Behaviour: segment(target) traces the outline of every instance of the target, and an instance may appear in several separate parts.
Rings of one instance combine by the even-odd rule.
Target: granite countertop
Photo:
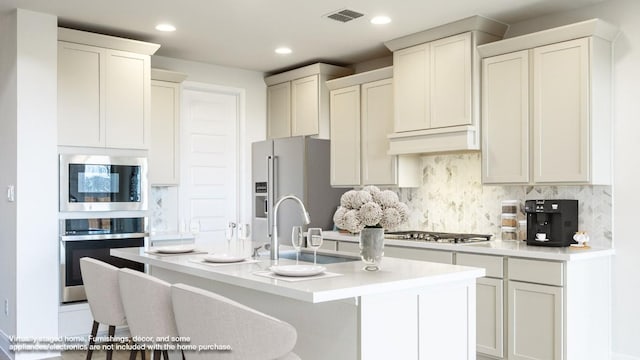
[[[603,256],[611,256],[616,252],[611,248],[596,248],[552,247],[537,246],[527,245],[524,241],[510,240],[495,240],[466,244],[457,244],[439,243],[423,241],[393,240],[385,240],[385,244],[391,246],[405,247],[482,254],[502,256],[520,257],[545,260],[570,261],[586,259]],[[336,231],[324,231],[323,234],[324,239],[351,242],[359,242],[358,235],[347,234]]]
[[[146,253],[144,248],[111,249],[111,255],[118,257],[185,274],[242,287],[314,303],[354,298],[361,296],[422,288],[451,282],[468,281],[485,275],[485,269],[470,267],[391,258],[386,258],[381,270],[373,272],[363,271],[364,264],[360,261],[326,264],[327,272],[337,273],[341,276],[312,279],[301,281],[287,281],[255,275],[254,272],[268,269],[274,262],[267,259],[260,259],[256,262],[215,265],[193,262],[202,258],[204,254],[157,255]],[[295,260],[280,259],[279,264],[295,264]]]

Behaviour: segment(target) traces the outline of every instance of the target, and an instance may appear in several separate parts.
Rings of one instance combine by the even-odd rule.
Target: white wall
[[[9,184],[16,184],[17,170],[16,138],[17,124],[17,90],[16,69],[17,47],[16,24],[17,20],[15,14],[0,16],[0,70],[0,170],[0,189],[4,190]],[[8,336],[15,334],[16,319],[15,315],[16,293],[16,279],[15,275],[16,263],[16,205],[7,201],[3,196],[0,201],[0,310],[0,348],[8,349]],[[10,312],[8,316],[3,312],[5,299],[9,301],[10,307]]]
[[[611,0],[606,2],[577,10],[538,18],[512,25],[509,30],[508,37],[597,17],[619,26],[621,33],[614,46],[614,174],[613,197],[613,240],[616,251],[613,267],[612,318],[612,342],[614,359],[640,359],[640,311],[638,307],[640,300],[640,241],[638,241],[637,206],[640,202],[640,193],[639,189],[640,169],[638,158],[638,137],[640,133],[640,0]]]
[[[264,73],[215,65],[158,56],[152,56],[152,67],[182,72],[188,74],[187,81],[198,82],[240,89],[245,89],[245,100],[240,128],[239,135],[240,139],[239,187],[240,196],[239,203],[240,223],[251,223],[251,143],[266,139],[266,86],[263,80]],[[170,189],[160,191],[164,197],[163,202],[165,206],[177,206],[177,191]],[[177,219],[169,219],[170,225],[163,230],[177,230]]]
[[[0,322],[4,335],[28,337],[55,337],[58,333],[58,230],[57,217],[58,197],[57,174],[57,20],[55,16],[17,9],[8,19],[2,30],[7,30],[10,37],[2,42],[3,54],[7,45],[10,54],[0,64],[3,83],[8,80],[2,94],[2,105],[8,105],[7,111],[3,110],[1,138],[3,143],[1,163],[3,187],[14,183],[16,187],[16,203],[4,204],[0,209],[10,222],[2,222],[2,242],[9,250],[1,254],[3,275],[2,293],[12,299],[9,308],[10,317]],[[32,359],[45,357],[56,353],[19,352],[11,355],[16,359]],[[14,62],[4,62],[13,56]]]

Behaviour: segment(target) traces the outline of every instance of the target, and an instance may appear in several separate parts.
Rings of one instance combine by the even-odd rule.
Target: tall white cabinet
[[[419,157],[387,155],[389,143],[387,135],[393,131],[393,90],[392,69],[388,67],[329,81],[327,84],[330,90],[331,154],[331,186],[385,185],[390,186],[413,187],[419,186]]]
[[[484,183],[524,183],[547,184],[565,183],[586,184],[611,184],[611,144],[611,40],[617,32],[615,28],[599,20],[588,21],[483,45],[478,48],[483,57],[482,66],[482,174]]]
[[[180,110],[181,92],[181,83],[187,76],[186,74],[158,69],[152,69],[151,92],[151,142],[148,155],[149,170],[148,175],[150,185],[156,186],[179,185],[179,171]]]
[[[150,142],[150,56],[158,49],[159,45],[68,29],[59,28],[58,59],[58,145],[72,146],[138,149],[148,149]]]
[[[329,130],[329,90],[326,85],[326,81],[338,77],[353,74],[353,69],[322,63],[318,63],[266,77],[265,82],[267,86],[267,135],[268,139],[296,136],[310,136],[327,139],[330,137]]]

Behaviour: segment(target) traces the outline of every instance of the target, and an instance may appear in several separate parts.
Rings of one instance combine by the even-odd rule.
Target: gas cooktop
[[[454,233],[422,231],[421,231],[399,231],[395,232],[389,232],[385,233],[385,239],[402,240],[421,241],[445,243],[468,243],[485,241],[489,241],[492,235],[482,234]]]

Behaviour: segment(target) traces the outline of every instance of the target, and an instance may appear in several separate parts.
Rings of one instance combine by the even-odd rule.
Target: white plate
[[[275,265],[270,267],[270,270],[274,273],[278,275],[289,276],[310,276],[317,275],[322,273],[327,269],[323,266],[315,265],[302,265]]]
[[[228,254],[223,253],[217,254],[213,253],[215,254],[208,254],[203,257],[203,260],[209,262],[217,263],[221,263],[240,262],[245,260],[245,258],[241,256],[236,256]]]
[[[192,245],[176,245],[174,246],[170,246],[156,247],[154,250],[159,253],[169,254],[173,254],[186,253],[193,252],[196,248]]]

